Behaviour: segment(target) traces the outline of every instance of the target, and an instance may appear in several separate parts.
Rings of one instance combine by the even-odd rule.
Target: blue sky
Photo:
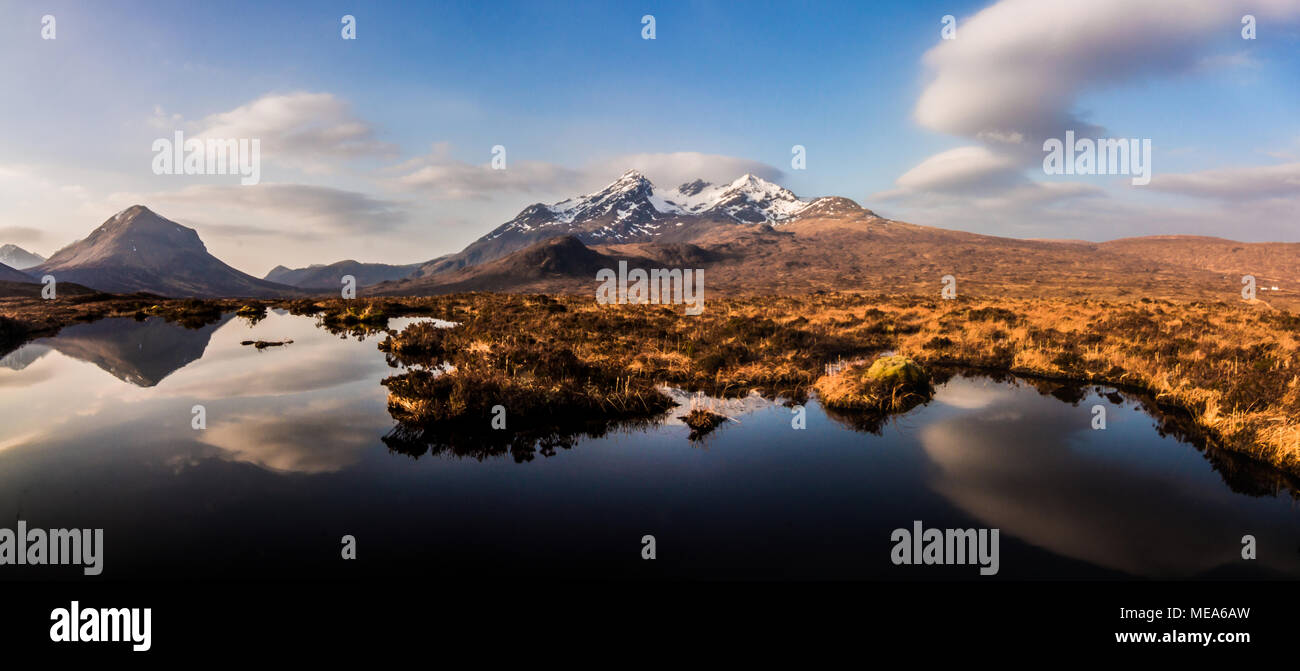
[[[1300,240],[1300,0],[1148,2],[1005,0],[994,2],[656,2],[330,3],[0,2],[0,125],[0,242],[15,242],[47,256],[135,201],[198,230],[212,251],[245,271],[342,259],[412,263],[456,250],[533,202],[550,202],[595,189],[635,166],[666,188],[697,172],[714,181],[753,171],[806,196],[843,195],[894,219],[1002,235],[1103,239],[1139,234],[1196,233],[1252,240]],[[1047,177],[1039,166],[1041,137],[1088,125],[1114,137],[1152,139],[1154,180],[1148,189],[1114,176]],[[242,187],[229,176],[154,175],[151,142],[181,129],[192,136],[219,130],[263,138],[262,184]],[[494,175],[487,167],[494,144],[507,148],[509,175]],[[1255,13],[1258,39],[1242,40],[1240,16]],[[356,16],[357,40],[340,39],[340,16]],[[807,170],[790,169],[790,147],[807,147]],[[940,40],[942,16],[956,16],[957,39]],[[642,15],[655,15],[656,40],[642,40]],[[56,17],[56,39],[41,39],[44,15]]]

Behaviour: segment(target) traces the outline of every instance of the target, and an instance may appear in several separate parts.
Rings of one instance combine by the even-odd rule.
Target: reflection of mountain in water
[[[229,313],[216,322],[194,329],[171,324],[160,318],[149,318],[140,322],[129,318],[115,318],[66,327],[55,337],[43,342],[64,355],[91,363],[122,380],[141,387],[152,387],[172,373],[202,356],[213,333],[234,316]]]
[[[6,368],[17,371],[21,371],[45,355],[51,350],[48,346],[33,343],[21,347],[0,359],[0,367]]]

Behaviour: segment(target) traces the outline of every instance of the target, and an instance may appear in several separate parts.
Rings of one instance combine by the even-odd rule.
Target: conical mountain
[[[135,205],[115,214],[85,238],[58,251],[44,263],[27,271],[34,276],[52,275],[58,280],[78,283],[103,291],[121,293],[141,291],[176,297],[267,297],[296,293],[294,288],[256,278],[233,268],[209,253],[196,231],[160,216],[142,205]]]
[[[35,266],[45,261],[45,259],[39,255],[28,251],[14,244],[5,244],[0,246],[0,263],[15,269],[21,270]]]

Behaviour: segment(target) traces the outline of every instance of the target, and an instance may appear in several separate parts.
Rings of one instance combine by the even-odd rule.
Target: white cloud
[[[511,158],[507,150],[506,170],[494,170],[488,162],[473,164],[452,158],[448,143],[436,143],[429,154],[396,165],[386,171],[397,175],[392,182],[399,189],[417,190],[430,197],[453,200],[466,199],[487,199],[515,193],[534,193],[563,198],[601,188],[629,169],[639,170],[660,188],[669,189],[696,179],[712,182],[729,182],[746,173],[778,181],[784,174],[766,163],[743,158],[694,152],[650,153],[626,154],[596,161],[580,168],[570,168],[551,163]]]
[[[488,160],[481,164],[473,164],[450,157],[450,144],[435,142],[429,154],[406,161],[387,170],[399,175],[393,182],[398,188],[419,191],[429,197],[452,200],[469,199],[486,199],[510,193],[531,192],[548,192],[571,185],[580,178],[578,172],[558,165],[537,161],[512,159],[507,149],[505,169],[493,169]]]
[[[1090,220],[1052,205],[1071,198],[1090,197],[1091,231],[1096,232],[1105,192],[1093,182],[1036,181],[1029,178],[1042,159],[1042,141],[1073,130],[1082,136],[1103,137],[1107,131],[1079,113],[1076,106],[1083,95],[1152,77],[1202,73],[1215,68],[1254,68],[1257,64],[1234,39],[1244,13],[1275,26],[1300,19],[1300,0],[1230,0],[1190,3],[1180,0],[1089,0],[1002,0],[958,22],[957,39],[941,41],[922,57],[930,76],[913,110],[915,119],[923,128],[979,142],[928,157],[896,179],[896,189],[875,195],[894,202],[907,214],[928,217],[924,222],[966,228],[979,221],[999,232],[1031,231],[1050,233],[1043,223]],[[1185,193],[1204,188],[1204,195],[1225,198],[1295,196],[1286,168],[1277,167],[1155,177],[1151,187]],[[1148,208],[1111,204],[1118,228],[1169,219]],[[1149,137],[1153,132],[1126,128],[1123,135]]]
[[[1094,135],[1097,129],[1074,113],[1077,99],[1083,93],[1147,76],[1193,70],[1209,62],[1233,64],[1231,56],[1220,56],[1221,36],[1233,36],[1243,14],[1250,13],[1262,21],[1300,17],[1300,3],[1295,0],[1220,0],[1190,3],[1183,0],[1088,0],[1003,0],[959,22],[957,39],[943,41],[926,53],[923,60],[933,75],[914,108],[917,122],[931,130],[972,138],[1018,138],[1031,149],[1039,147],[1044,138],[1060,136],[1067,128]]]
[[[601,180],[600,185],[607,183],[630,168],[641,172],[658,187],[670,189],[696,179],[717,183],[728,183],[747,173],[772,181],[779,181],[784,176],[783,172],[765,163],[744,158],[695,152],[673,152],[669,153],[645,153],[621,155],[594,164],[586,170]]]
[[[898,178],[895,183],[901,188],[913,191],[963,191],[984,189],[990,187],[1007,187],[1025,181],[1017,161],[1009,156],[997,153],[983,146],[965,146],[942,152],[928,158]]]
[[[1286,197],[1300,197],[1300,162],[1266,166],[1252,166],[1218,169],[1182,174],[1157,174],[1150,185],[1152,189],[1199,197],[1234,201]]]
[[[193,125],[197,138],[227,139],[256,138],[260,140],[262,159],[313,172],[329,172],[334,170],[339,162],[370,156],[392,156],[396,148],[376,139],[375,129],[367,122],[354,116],[346,102],[328,93],[295,92],[286,94],[269,94],[232,110],[211,115]],[[151,126],[166,125],[172,117],[167,117],[161,108],[156,108]]]
[[[973,210],[998,213],[999,217],[1022,216],[1035,207],[1061,200],[1102,195],[1102,188],[1092,184],[1069,182],[1041,182],[1028,179],[1016,158],[981,146],[966,146],[939,153],[926,159],[896,180],[897,189],[873,194],[872,200],[901,202],[906,208],[932,213],[942,213],[946,220],[953,212],[962,212],[962,217],[968,221]]]
[[[5,226],[0,228],[0,243],[12,243],[16,244],[35,243],[43,241],[44,237],[44,233],[40,230],[35,228],[22,226]]]

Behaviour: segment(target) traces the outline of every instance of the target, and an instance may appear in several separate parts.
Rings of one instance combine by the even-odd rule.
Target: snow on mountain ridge
[[[735,219],[747,223],[765,222],[777,223],[796,214],[810,204],[781,186],[748,173],[726,185],[714,185],[698,180],[682,185],[664,199],[680,213],[697,214],[720,210]],[[739,216],[743,212],[752,216],[746,217]]]
[[[725,185],[715,185],[697,179],[663,194],[657,192],[652,182],[638,171],[630,169],[602,190],[577,198],[570,198],[542,208],[549,212],[557,222],[570,224],[578,220],[613,214],[617,221],[624,221],[647,203],[654,211],[647,213],[650,220],[660,219],[657,215],[699,215],[721,212],[739,221],[753,224],[756,220],[775,223],[792,216],[810,204],[785,188],[748,173]],[[536,214],[537,207],[529,207],[520,216]]]
[[[616,180],[600,191],[575,199],[570,198],[547,207],[557,220],[568,224],[579,218],[607,214],[618,206],[623,200],[641,195],[647,198],[653,193],[653,186],[649,180],[636,170],[628,170]]]

